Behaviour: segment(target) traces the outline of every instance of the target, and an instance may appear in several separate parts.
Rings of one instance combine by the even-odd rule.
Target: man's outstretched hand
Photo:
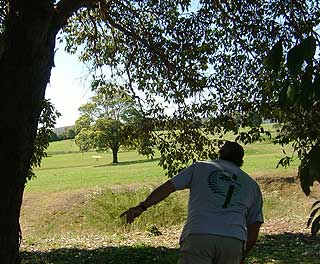
[[[139,216],[140,216],[143,211],[144,211],[140,206],[136,206],[136,207],[129,208],[129,209],[120,215],[120,218],[125,217],[126,223],[130,224],[133,223],[134,219]]]

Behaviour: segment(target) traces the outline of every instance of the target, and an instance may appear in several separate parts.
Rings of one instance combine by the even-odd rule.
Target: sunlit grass
[[[71,189],[91,188],[96,186],[107,187],[116,184],[157,183],[166,180],[165,172],[158,164],[159,153],[156,150],[155,159],[152,160],[140,155],[135,151],[119,152],[119,164],[112,164],[112,152],[105,153],[87,152],[86,153],[76,152],[78,146],[71,140],[56,142],[51,143],[48,150],[49,156],[43,160],[41,167],[35,169],[37,178],[29,182],[26,188],[26,192],[44,192],[59,191]],[[258,142],[253,144],[244,146],[245,150],[245,159],[243,169],[254,177],[265,176],[279,176],[281,175],[292,176],[296,175],[298,163],[296,160],[289,168],[277,167],[277,163],[283,155],[281,147],[265,142]],[[93,157],[97,155],[101,156],[101,159],[97,160]]]

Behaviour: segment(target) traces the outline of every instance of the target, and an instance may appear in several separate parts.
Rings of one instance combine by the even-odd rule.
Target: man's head
[[[219,155],[220,159],[227,160],[234,163],[235,164],[240,167],[242,166],[243,162],[244,150],[242,147],[242,146],[235,142],[230,141],[226,141],[219,151]]]

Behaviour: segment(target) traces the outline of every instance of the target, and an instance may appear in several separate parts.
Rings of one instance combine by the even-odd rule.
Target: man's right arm
[[[174,185],[172,181],[168,179],[168,181],[161,185],[159,187],[152,191],[150,195],[142,202],[138,205],[129,209],[120,215],[120,217],[126,216],[126,222],[128,223],[132,223],[136,217],[140,216],[142,212],[146,210],[150,207],[158,203],[163,200],[176,190]]]
[[[146,201],[141,202],[138,206],[130,208],[119,216],[121,217],[126,216],[126,223],[132,223],[136,217],[138,217],[143,211],[147,210],[147,208],[152,206],[158,203],[163,200],[167,197],[173,192],[187,188],[190,184],[195,166],[196,162],[190,166],[182,171],[172,179],[166,182],[154,190],[145,200]]]

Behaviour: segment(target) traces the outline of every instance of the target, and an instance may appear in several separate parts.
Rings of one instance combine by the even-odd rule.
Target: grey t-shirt
[[[245,241],[247,238],[247,226],[257,222],[263,222],[262,203],[262,195],[259,186],[249,175],[244,172],[237,166],[231,162],[223,160],[217,160],[215,161],[197,162],[182,171],[177,175],[171,179],[176,189],[179,190],[190,188],[190,193],[188,207],[188,216],[180,238],[180,242],[190,234],[210,234],[233,237]]]

